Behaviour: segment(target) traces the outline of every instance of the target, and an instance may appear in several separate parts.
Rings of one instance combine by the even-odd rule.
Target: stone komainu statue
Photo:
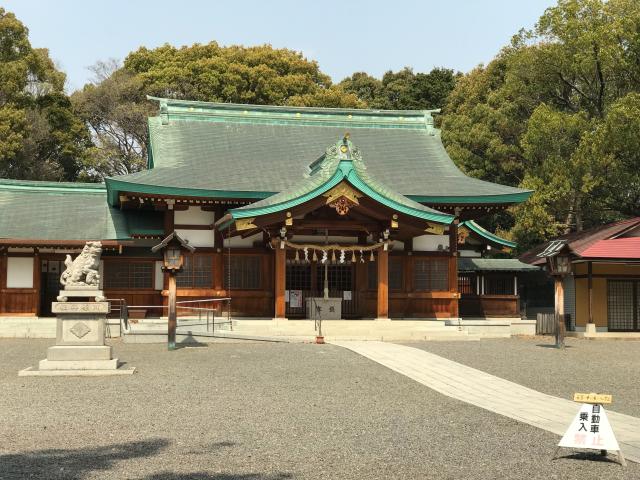
[[[70,255],[67,255],[65,260],[66,270],[61,274],[60,283],[66,287],[83,287],[98,288],[100,279],[99,270],[99,265],[102,249],[101,242],[87,242],[83,248],[82,252],[73,261]]]

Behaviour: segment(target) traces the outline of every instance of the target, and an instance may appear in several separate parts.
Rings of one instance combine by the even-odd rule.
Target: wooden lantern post
[[[163,250],[163,265],[162,270],[169,273],[168,292],[168,350],[175,350],[176,346],[177,311],[176,307],[177,295],[176,276],[177,272],[181,270],[184,262],[184,252],[187,251],[191,253],[195,251],[195,247],[191,246],[174,231],[159,244],[151,248],[153,253]]]
[[[570,257],[566,254],[561,253],[556,255],[547,257],[547,262],[550,272],[554,279],[554,293],[555,301],[554,301],[556,325],[556,348],[564,348],[565,326],[564,303],[564,287],[563,283],[564,277],[570,273],[571,269]]]

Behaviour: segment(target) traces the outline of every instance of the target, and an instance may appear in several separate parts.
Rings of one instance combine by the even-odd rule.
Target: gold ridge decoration
[[[329,202],[329,206],[335,209],[338,214],[342,216],[346,215],[351,207],[356,205],[344,196],[334,202],[330,203]]]
[[[237,231],[249,230],[250,229],[258,228],[257,226],[253,224],[255,217],[253,218],[239,219],[235,221],[235,226]]]
[[[436,235],[440,235],[444,234],[445,229],[444,225],[431,223],[428,223],[427,226],[424,231],[427,233],[435,234]]]
[[[458,236],[457,240],[458,244],[464,244],[470,233],[469,230],[464,227],[460,227],[458,230]]]
[[[354,189],[344,182],[342,182],[329,191],[323,194],[323,196],[327,197],[326,204],[331,204],[343,197],[355,205],[359,204],[358,199],[363,196]]]

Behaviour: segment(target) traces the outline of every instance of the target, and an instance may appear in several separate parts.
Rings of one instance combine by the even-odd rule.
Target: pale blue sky
[[[154,47],[167,43],[178,45],[216,41],[223,45],[237,44],[250,45],[269,43],[276,47],[285,47],[304,52],[307,57],[318,61],[322,70],[338,81],[356,71],[364,71],[379,77],[387,70],[411,66],[416,71],[428,71],[437,65],[466,72],[478,64],[489,62],[520,28],[532,26],[547,7],[556,4],[555,0],[368,0],[262,0],[209,1],[201,0],[110,0],[106,1],[72,0],[2,0],[0,5],[12,12],[29,28],[32,46],[49,48],[52,57],[68,75],[68,91],[80,88],[92,76],[86,67],[100,60],[111,58],[123,59],[129,52],[141,46]]]

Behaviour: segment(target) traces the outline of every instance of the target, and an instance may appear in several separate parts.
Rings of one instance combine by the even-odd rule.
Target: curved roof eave
[[[464,226],[478,235],[495,244],[510,248],[515,248],[517,245],[517,243],[504,239],[488,231],[472,220],[468,220],[461,223],[461,226]]]

